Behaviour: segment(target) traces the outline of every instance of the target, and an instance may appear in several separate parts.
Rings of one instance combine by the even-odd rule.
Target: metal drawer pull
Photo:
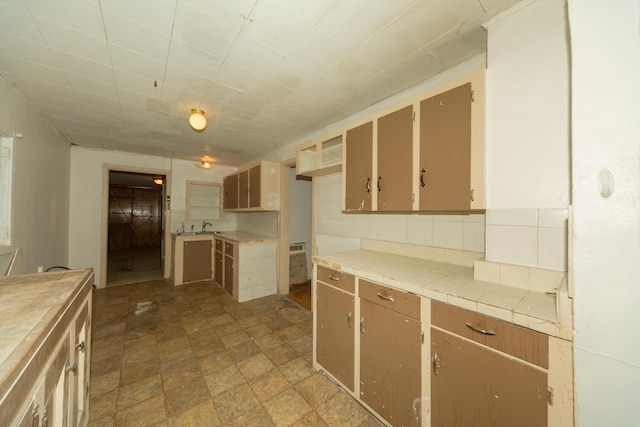
[[[465,323],[466,326],[473,331],[478,333],[491,336],[495,336],[496,334],[495,332],[478,328],[468,323]]]
[[[438,375],[438,368],[440,368],[440,360],[438,357],[437,353],[435,353],[432,359],[432,361],[433,371],[434,375]]]
[[[340,280],[339,277],[333,276],[334,275],[329,275],[329,279],[334,281],[338,281]]]
[[[381,299],[386,300],[384,301],[394,302],[394,298],[392,296],[384,295],[380,293],[377,293],[377,296]]]
[[[349,328],[352,328],[352,321],[351,323],[352,316],[352,312],[349,312],[347,318],[347,323]]]
[[[369,193],[371,192],[371,185],[370,187],[371,178],[368,177],[366,181],[365,188],[366,188],[366,192]]]

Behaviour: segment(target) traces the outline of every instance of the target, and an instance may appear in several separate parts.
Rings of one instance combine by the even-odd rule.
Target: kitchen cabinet
[[[203,280],[210,280],[213,276],[214,255],[212,234],[178,234],[172,234],[172,258],[173,262],[172,275],[172,279],[175,286],[191,282]]]
[[[431,418],[433,427],[446,426],[547,426],[547,408],[550,396],[547,379],[548,357],[548,336],[516,325],[436,301],[432,301],[431,356],[432,365],[431,386]]]
[[[210,239],[206,240],[187,241],[183,242],[183,282],[189,282],[212,279],[212,241]]]
[[[412,211],[414,199],[413,186],[413,130],[414,118],[413,105],[410,105],[379,118],[377,123],[377,211]]]
[[[224,210],[233,210],[238,208],[239,204],[239,174],[233,174],[223,178],[224,196]]]
[[[224,178],[225,186],[228,186],[228,190],[225,190],[225,210],[237,211],[241,212],[246,211],[276,211],[280,209],[280,166],[277,162],[261,161],[259,163],[246,168]]]
[[[2,356],[3,368],[0,380],[0,425],[31,426],[84,426],[88,425],[91,336],[91,317],[93,274],[92,269],[18,276],[2,279],[2,299],[13,309],[5,311],[1,323],[8,328],[3,335],[4,342]],[[27,304],[23,309],[16,311],[16,307]],[[23,339],[19,337],[21,330],[25,331]]]
[[[330,269],[319,265],[317,274],[316,297],[316,334],[315,359],[322,368],[354,393],[354,365],[355,331],[357,327],[357,321],[355,317],[355,280],[354,276]]]
[[[421,368],[422,329],[420,319],[420,297],[401,291],[360,279],[360,397],[363,402],[393,426],[421,426],[421,383],[422,379]]]
[[[235,256],[235,247],[234,243],[228,241],[224,241],[224,288],[233,296],[237,296],[237,273],[238,269],[236,265],[237,256]]]
[[[344,210],[351,212],[367,212],[372,210],[372,192],[376,190],[376,185],[372,181],[374,177],[373,172],[373,122],[369,121],[346,132],[344,180],[344,195],[345,203]]]
[[[474,190],[471,185],[471,120],[472,90],[471,83],[467,83],[421,101],[420,106],[420,164],[419,210],[426,211],[469,210],[474,197]]]
[[[343,136],[341,132],[338,135],[332,134],[325,136],[321,139],[313,140],[298,147],[296,151],[296,169],[297,175],[312,177],[317,176],[322,176],[340,172],[342,163],[343,153]]]
[[[215,259],[216,271],[214,275],[215,281],[232,295],[235,300],[242,302],[277,293],[277,240],[272,238],[239,231],[231,231],[215,237]]]
[[[223,243],[222,239],[215,239],[214,258],[214,279],[218,284],[222,285],[223,283],[224,260]]]

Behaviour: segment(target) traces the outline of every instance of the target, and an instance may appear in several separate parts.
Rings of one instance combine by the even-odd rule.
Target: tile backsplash
[[[381,249],[385,248],[384,242],[388,242],[387,249],[405,251],[435,251],[439,254],[449,249],[449,258],[464,256],[463,265],[478,257],[473,253],[484,253],[487,261],[561,271],[567,271],[567,225],[568,209],[488,209],[485,213],[461,214],[425,214],[421,213],[395,214],[342,214],[342,174],[332,176],[315,178],[315,217],[316,253],[321,255],[371,245],[366,241],[373,241]],[[400,249],[390,243],[402,244]]]

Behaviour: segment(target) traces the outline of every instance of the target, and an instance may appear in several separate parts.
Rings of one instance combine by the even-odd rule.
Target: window
[[[13,168],[12,164],[13,152],[13,138],[8,138],[2,137],[0,151],[0,246],[9,246],[11,243],[11,213],[12,191],[12,184]]]

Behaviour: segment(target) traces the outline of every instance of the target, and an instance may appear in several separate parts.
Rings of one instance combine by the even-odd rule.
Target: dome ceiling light
[[[206,127],[207,124],[204,115],[204,111],[197,108],[193,108],[190,115],[189,119],[189,123],[192,128],[197,131],[203,131]]]

